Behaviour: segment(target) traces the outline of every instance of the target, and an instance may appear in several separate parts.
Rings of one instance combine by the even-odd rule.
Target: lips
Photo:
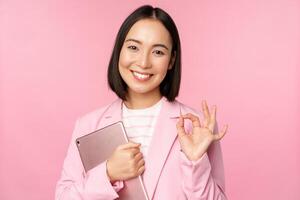
[[[135,78],[140,81],[145,81],[150,79],[153,74],[139,72],[131,70],[132,73]]]

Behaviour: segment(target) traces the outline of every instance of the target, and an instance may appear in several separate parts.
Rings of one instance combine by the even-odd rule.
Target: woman
[[[202,102],[203,112],[199,112],[175,100],[179,92],[181,73],[181,51],[179,35],[175,24],[169,15],[161,9],[146,5],[135,10],[123,23],[118,33],[108,69],[108,80],[110,88],[115,92],[118,98],[110,104],[87,114],[77,120],[70,145],[64,163],[61,177],[57,184],[56,193],[56,199],[101,199],[106,200],[118,198],[118,193],[123,187],[123,181],[142,175],[143,180],[149,199],[158,200],[191,199],[198,200],[202,199],[221,200],[226,199],[223,160],[219,140],[226,134],[227,126],[218,134],[216,119],[216,105],[210,111],[205,101]],[[107,160],[85,174],[74,140],[79,137],[120,120],[123,121],[130,143],[119,146]]]

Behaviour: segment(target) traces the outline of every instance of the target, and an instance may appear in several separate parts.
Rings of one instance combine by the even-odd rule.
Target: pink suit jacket
[[[177,101],[169,102],[163,96],[163,102],[156,126],[155,131],[148,150],[148,154],[145,161],[145,170],[143,174],[143,181],[150,200],[156,200],[226,200],[224,172],[222,153],[220,143],[216,142],[212,143],[207,152],[197,161],[189,161],[181,150],[177,135],[176,123],[180,114],[191,113],[196,114],[200,119],[204,119],[202,113],[195,110]],[[117,181],[112,185],[109,180],[106,173],[106,161],[86,173],[84,171],[75,142],[76,138],[118,121],[122,120],[122,99],[117,99],[112,103],[104,107],[89,113],[77,119],[66,157],[64,161],[63,168],[60,179],[57,181],[55,196],[56,200],[77,200],[81,199],[92,200],[110,200],[118,198],[118,192],[123,186],[123,181]],[[185,123],[186,131],[192,131],[191,123]],[[216,124],[215,132],[219,129]]]

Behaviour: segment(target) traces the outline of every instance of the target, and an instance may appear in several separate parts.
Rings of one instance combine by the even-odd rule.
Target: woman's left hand
[[[221,133],[214,134],[214,129],[216,122],[216,106],[213,106],[211,114],[206,103],[206,101],[202,101],[202,108],[204,115],[204,120],[201,124],[198,117],[190,113],[183,115],[181,115],[177,124],[177,129],[179,140],[181,147],[181,149],[185,154],[189,160],[195,161],[202,157],[207,150],[210,145],[213,141],[217,141],[223,138],[227,131],[228,125],[225,125],[221,132]],[[187,134],[184,127],[184,119],[188,119],[192,121],[192,127],[193,125],[192,133]]]

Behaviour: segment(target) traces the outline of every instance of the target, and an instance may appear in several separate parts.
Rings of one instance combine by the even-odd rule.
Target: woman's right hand
[[[137,176],[142,174],[144,172],[145,168],[144,164],[145,164],[142,153],[140,151],[140,144],[132,142],[128,142],[128,143],[118,146],[110,157],[107,162],[107,174],[109,178],[112,183],[116,181],[126,180],[137,177]]]

